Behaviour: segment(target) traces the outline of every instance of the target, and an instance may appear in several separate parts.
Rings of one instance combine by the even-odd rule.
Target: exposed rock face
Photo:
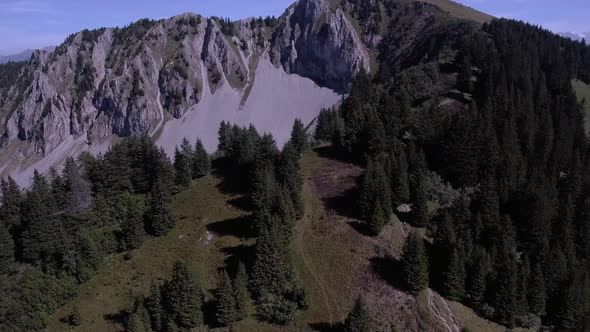
[[[275,25],[250,19],[228,24],[215,19],[193,14],[185,14],[161,21],[141,20],[124,29],[102,29],[74,34],[52,52],[35,51],[12,88],[0,93],[0,118],[5,118],[1,145],[5,148],[18,143],[18,150],[23,159],[39,159],[50,155],[67,141],[87,145],[78,150],[90,150],[112,136],[124,137],[145,132],[155,135],[172,119],[183,119],[188,111],[209,112],[198,108],[205,95],[230,94],[241,102],[235,108],[250,108],[256,105],[274,105],[278,103],[247,103],[253,88],[260,99],[262,83],[255,86],[257,68],[262,60],[273,64],[276,70],[313,80],[319,90],[322,86],[344,94],[359,69],[370,70],[368,52],[347,14],[341,8],[331,7],[329,0],[300,0],[290,7]],[[314,95],[311,113],[305,113],[307,117],[337,100],[328,93],[312,93],[307,84],[290,82],[283,87]],[[265,69],[262,76],[276,79],[283,76],[269,73],[271,66]],[[267,99],[285,95],[271,92],[278,86],[269,86]],[[255,117],[238,117],[256,122],[262,115],[258,109]],[[230,107],[209,102],[202,107]],[[0,159],[2,175],[10,173]],[[217,127],[219,123],[206,123],[206,127]],[[274,112],[270,109],[261,112]]]
[[[289,8],[273,37],[273,43],[271,53],[274,61],[280,63],[287,72],[294,73],[310,78],[320,84],[342,92],[347,90],[353,77],[361,68],[368,72],[370,71],[370,58],[367,50],[350,19],[341,8],[331,8],[329,1],[317,0],[301,0],[295,5]]]

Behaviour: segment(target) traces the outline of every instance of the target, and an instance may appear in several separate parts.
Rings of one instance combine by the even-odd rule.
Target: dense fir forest
[[[106,256],[139,248],[147,236],[162,236],[175,226],[175,221],[169,205],[172,195],[192,185],[192,180],[210,173],[211,161],[200,140],[193,145],[185,139],[177,150],[173,162],[146,136],[122,140],[104,154],[94,157],[88,154],[67,161],[62,172],[53,171],[47,177],[36,173],[29,190],[21,190],[10,177],[0,183],[2,198],[0,234],[0,277],[3,296],[0,300],[0,330],[41,330],[50,314],[75,294],[78,285],[92,277],[94,271]],[[260,136],[254,127],[242,128],[222,122],[219,132],[220,144],[216,162],[230,190],[243,194],[249,209],[253,211],[258,238],[254,265],[246,267],[242,262],[231,271],[221,272],[219,288],[215,295],[215,318],[203,317],[204,293],[183,262],[177,262],[170,280],[163,284],[153,284],[151,292],[143,298],[138,298],[125,314],[125,325],[128,331],[171,331],[186,330],[203,324],[205,320],[214,325],[227,326],[246,317],[248,307],[254,299],[259,319],[278,324],[286,324],[293,321],[299,311],[307,308],[306,293],[294,277],[290,253],[291,227],[303,212],[301,193],[303,182],[299,168],[299,159],[309,144],[302,121],[296,120],[291,141],[280,151],[270,133]],[[73,310],[67,321],[74,326],[80,323],[79,311]]]
[[[315,140],[331,142],[343,158],[365,165],[367,169],[359,183],[357,205],[360,217],[366,221],[366,234],[377,235],[395,211],[401,220],[428,229],[426,240],[414,235],[407,241],[402,264],[408,291],[416,293],[430,286],[449,299],[464,302],[485,317],[509,326],[536,326],[540,321],[561,331],[586,331],[590,329],[590,149],[583,127],[583,116],[572,90],[571,79],[577,78],[590,83],[590,47],[562,38],[536,27],[509,20],[495,20],[476,30],[459,22],[464,34],[447,34],[445,39],[424,41],[425,52],[432,57],[413,63],[403,57],[382,58],[381,70],[373,78],[362,73],[356,78],[350,95],[338,109],[326,110],[318,117]],[[439,97],[421,96],[420,91],[437,91],[436,82],[449,77],[454,81],[455,91]],[[463,101],[458,107],[442,107],[450,101],[449,95]],[[398,205],[411,203],[411,213],[398,213]],[[450,48],[456,50],[454,62],[447,60]],[[395,48],[395,36],[391,36],[389,47]]]

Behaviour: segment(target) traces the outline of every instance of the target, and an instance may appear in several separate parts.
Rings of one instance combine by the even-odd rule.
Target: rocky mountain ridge
[[[143,19],[124,28],[106,28],[73,34],[52,52],[35,51],[29,62],[12,63],[0,65],[0,75],[7,78],[0,81],[0,176],[12,175],[21,185],[29,182],[34,169],[47,173],[52,166],[59,166],[66,158],[87,151],[95,154],[103,152],[118,138],[147,133],[171,156],[184,137],[193,142],[200,138],[211,153],[217,148],[217,129],[221,120],[244,126],[252,124],[261,132],[271,132],[280,146],[287,141],[294,119],[299,118],[310,125],[322,108],[330,107],[342,100],[358,72],[389,72],[418,66],[406,79],[422,74],[429,62],[432,82],[421,91],[412,92],[416,103],[447,92],[454,85],[456,69],[453,36],[467,34],[489,18],[480,13],[447,0],[412,1],[402,0],[298,0],[278,18],[245,19],[233,22],[215,17],[208,18],[197,14],[184,14],[158,21]],[[438,66],[444,62],[444,79],[438,80]],[[437,53],[433,48],[447,50]]]
[[[278,21],[250,19],[231,22],[190,13],[159,21],[141,20],[125,28],[108,28],[91,31],[86,30],[72,35],[52,52],[35,51],[27,64],[22,66],[12,83],[0,91],[0,113],[4,125],[2,139],[3,149],[18,154],[12,161],[0,160],[4,176],[23,169],[24,164],[40,166],[38,162],[50,157],[52,165],[69,153],[87,150],[98,152],[105,149],[113,138],[148,133],[157,139],[167,121],[171,119],[182,119],[188,111],[207,112],[199,105],[206,92],[214,96],[227,89],[240,95],[240,105],[217,104],[217,108],[228,108],[238,111],[248,102],[253,87],[257,84],[256,71],[263,62],[270,62],[274,70],[316,82],[308,89],[322,92],[311,106],[314,114],[338,101],[337,95],[345,92],[353,76],[360,70],[370,71],[370,57],[367,49],[346,13],[326,0],[300,0],[290,7]],[[283,132],[289,127],[296,114],[285,116]],[[216,138],[202,136],[212,150]],[[182,133],[175,133],[177,145],[182,138]],[[206,123],[216,128],[219,123]],[[274,98],[272,94],[258,98]],[[256,125],[257,119],[248,119]],[[324,91],[321,86],[333,91]]]

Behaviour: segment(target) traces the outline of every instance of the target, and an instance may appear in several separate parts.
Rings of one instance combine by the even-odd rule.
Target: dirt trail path
[[[303,244],[305,231],[307,222],[308,224],[310,220],[306,217],[299,221],[302,223],[301,228],[298,233],[297,246],[302,259],[306,268],[316,281],[317,285],[321,290],[322,295],[328,314],[328,321],[333,323],[334,319],[331,308],[330,299],[327,290],[326,283],[322,277],[316,272],[307,254]]]

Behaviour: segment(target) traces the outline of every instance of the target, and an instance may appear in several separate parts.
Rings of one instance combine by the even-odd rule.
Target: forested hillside
[[[319,118],[316,139],[332,142],[342,157],[366,165],[367,170],[360,184],[357,206],[370,234],[378,234],[393,214],[401,204],[411,203],[411,213],[397,213],[401,219],[428,230],[426,251],[418,241],[407,248],[406,285],[410,291],[417,292],[430,285],[449,299],[469,304],[484,316],[508,326],[535,326],[538,319],[563,331],[588,330],[590,287],[589,277],[590,153],[581,106],[577,102],[570,81],[573,77],[588,82],[590,51],[588,47],[526,24],[504,20],[495,20],[480,29],[467,28],[462,35],[449,35],[443,44],[430,43],[427,55],[444,54],[450,45],[456,50],[454,62],[424,60],[412,63],[402,58],[387,58],[383,70],[373,78],[363,75],[356,79],[351,93],[340,109],[324,111]],[[453,89],[441,96],[419,93],[436,89],[440,78],[452,71]]]
[[[95,103],[84,82],[95,75],[84,60],[85,47],[101,41],[115,46],[109,60],[113,77],[124,80],[125,103],[138,107],[122,118],[109,113],[109,120],[128,129],[128,114],[151,115],[143,127],[123,131],[106,153],[71,155],[62,167],[43,174],[35,171],[30,187],[20,188],[11,177],[0,181],[0,331],[76,330],[189,331],[201,329],[359,331],[417,330],[421,331],[500,330],[517,327],[561,331],[590,331],[590,146],[585,128],[583,89],[590,84],[590,47],[525,23],[491,17],[444,1],[362,0],[300,0],[282,18],[234,22],[224,19],[185,15],[161,22],[141,21],[125,29],[84,32],[74,36],[50,57],[81,52],[72,99],[82,90],[87,103]],[[164,129],[160,90],[179,123],[187,124],[181,105],[200,103],[204,87],[222,88],[219,77],[241,77],[241,89],[225,86],[237,98],[246,90],[263,51],[275,76],[259,76],[277,85],[298,74],[347,94],[339,105],[323,110],[310,126],[296,119],[284,145],[256,127],[221,121],[216,134],[217,151],[210,155],[201,139],[185,140],[167,152],[157,142]],[[54,113],[74,121],[82,105],[72,105],[74,113],[57,111],[71,108],[34,102],[31,85],[43,75],[33,70],[33,63],[11,63],[0,66],[0,72],[16,84],[0,81],[0,108],[23,128],[25,136],[47,127],[26,122],[27,109],[19,108],[26,94],[35,107],[35,118],[43,123]],[[163,55],[148,46],[149,59],[186,59],[176,64],[150,61],[145,75],[124,65],[130,56],[124,42],[127,33],[155,30],[164,26],[179,55]],[[176,104],[166,82],[195,85]],[[191,37],[210,58],[192,57],[191,45],[177,44]],[[207,75],[194,82],[180,73],[187,68]],[[243,49],[234,48],[237,35],[247,40]],[[115,126],[90,127],[111,135]],[[62,143],[60,136],[46,134],[56,146]],[[263,124],[277,122],[272,109]],[[134,105],[137,100],[150,97],[150,104]],[[107,113],[109,102],[99,103]],[[14,106],[24,115],[17,119]],[[337,52],[339,62],[329,62]],[[109,91],[107,84],[94,87]],[[48,61],[50,54],[37,56]]]

